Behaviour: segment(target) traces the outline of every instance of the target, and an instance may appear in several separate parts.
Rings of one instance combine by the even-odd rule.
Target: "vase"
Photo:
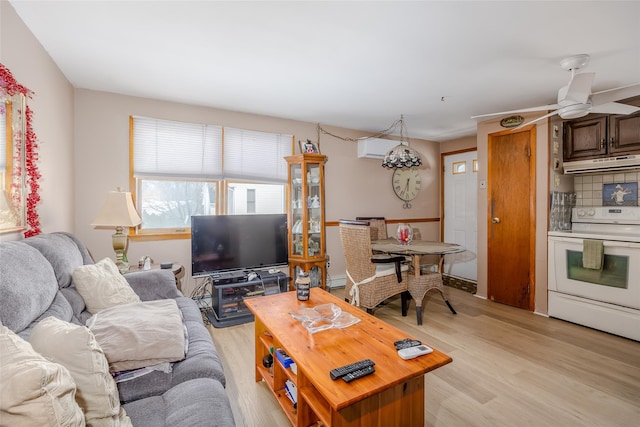
[[[411,226],[407,224],[402,223],[398,225],[397,232],[397,239],[400,244],[407,245],[412,241],[413,237],[413,232]]]

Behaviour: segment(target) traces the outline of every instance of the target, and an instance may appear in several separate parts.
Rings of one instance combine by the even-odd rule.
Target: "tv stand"
[[[244,304],[244,299],[275,294],[288,291],[290,278],[283,272],[271,273],[267,270],[247,270],[243,271],[216,273],[210,275],[212,283],[211,308],[205,312],[213,326],[220,328],[241,324],[253,321],[254,317]],[[255,273],[256,277],[249,281],[250,273]]]

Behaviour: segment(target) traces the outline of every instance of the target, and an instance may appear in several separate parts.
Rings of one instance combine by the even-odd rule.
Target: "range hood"
[[[563,164],[564,174],[573,174],[594,172],[618,171],[623,170],[640,168],[640,155],[628,155],[615,157],[594,159],[566,162]]]

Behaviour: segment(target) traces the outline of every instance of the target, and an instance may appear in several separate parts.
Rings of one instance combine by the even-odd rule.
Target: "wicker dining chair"
[[[371,240],[380,240],[388,238],[387,225],[384,217],[356,217],[356,221],[366,221],[369,223],[371,234]]]
[[[408,290],[408,267],[405,262],[405,256],[372,256],[370,225],[367,221],[339,220],[339,227],[340,237],[346,261],[346,277],[345,300],[354,305],[365,308],[368,313],[373,313],[374,309],[387,299],[400,294],[402,315],[406,316],[410,297]]]

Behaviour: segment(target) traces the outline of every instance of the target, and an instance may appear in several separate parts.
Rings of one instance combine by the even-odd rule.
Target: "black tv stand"
[[[279,271],[272,273],[267,270],[248,270],[210,274],[212,284],[211,309],[206,310],[206,314],[212,325],[219,328],[241,324],[253,321],[254,317],[244,304],[244,299],[275,294],[288,291],[290,278],[286,274]],[[255,273],[256,277],[249,281],[249,273]]]

